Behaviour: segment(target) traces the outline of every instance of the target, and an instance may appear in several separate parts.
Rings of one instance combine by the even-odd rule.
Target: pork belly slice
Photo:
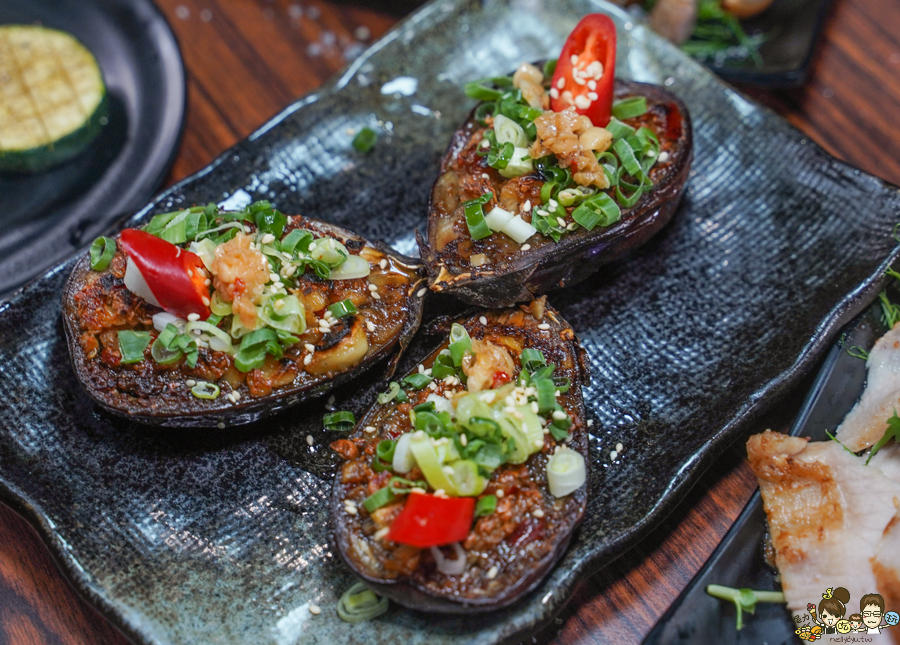
[[[832,441],[808,443],[808,439],[788,436],[768,430],[750,438],[747,445],[750,464],[758,479],[787,604],[792,611],[805,611],[807,603],[820,598],[824,588],[843,585],[857,599],[877,588],[872,562],[886,529],[895,517],[900,506],[900,483],[890,480],[877,468],[865,466],[865,460],[846,451],[838,444]]]
[[[900,414],[900,325],[897,325],[878,340],[870,352],[867,362],[867,384],[862,396],[837,429],[836,438],[853,451],[857,452],[869,447],[881,439],[887,429],[887,419],[893,416],[895,407]]]

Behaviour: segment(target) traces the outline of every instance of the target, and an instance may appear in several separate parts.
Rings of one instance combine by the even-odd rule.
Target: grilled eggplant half
[[[331,500],[334,540],[345,562],[371,589],[413,609],[445,613],[497,610],[512,603],[537,586],[564,553],[586,508],[588,436],[581,386],[589,378],[583,352],[570,326],[541,299],[526,307],[496,310],[453,324],[449,337],[366,413],[350,436],[331,445],[345,459],[335,478]]]
[[[432,190],[426,235],[419,235],[420,254],[428,269],[431,290],[450,293],[467,302],[486,307],[506,306],[558,288],[571,286],[647,241],[671,219],[685,188],[692,159],[692,126],[686,107],[674,94],[658,86],[616,79],[614,89],[615,106],[622,105],[622,120],[614,118],[606,128],[591,127],[590,121],[570,108],[562,112],[530,108],[522,90],[512,87],[493,103],[480,104],[455,134],[442,161],[440,174]],[[548,79],[540,79],[541,87],[548,92]],[[541,74],[537,67],[529,66],[534,77]],[[640,110],[642,98],[646,103],[646,110],[636,115]],[[503,116],[503,112],[520,116],[516,119]]]
[[[124,229],[116,239],[100,238],[76,265],[64,291],[64,322],[71,359],[80,382],[97,403],[111,412],[147,423],[177,427],[245,424],[321,394],[405,348],[421,322],[423,270],[417,262],[335,225],[300,217],[285,217],[266,203],[257,203],[238,213],[220,213],[214,205],[156,216],[145,230]]]

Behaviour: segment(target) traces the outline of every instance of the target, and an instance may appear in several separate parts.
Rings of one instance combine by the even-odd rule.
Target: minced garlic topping
[[[609,180],[593,153],[606,151],[612,143],[612,135],[608,130],[594,126],[588,117],[577,114],[574,108],[568,108],[560,112],[546,111],[535,119],[537,139],[528,152],[532,158],[539,158],[552,153],[557,157],[560,167],[573,169],[573,178],[576,183],[583,186],[593,185],[601,189],[610,188]]]
[[[217,247],[211,270],[214,275],[214,287],[223,301],[232,302],[232,311],[234,315],[239,315],[243,326],[251,329],[255,326],[257,315],[255,306],[259,303],[260,298],[269,279],[269,264],[261,252],[250,247],[254,237],[240,233],[231,240]]]

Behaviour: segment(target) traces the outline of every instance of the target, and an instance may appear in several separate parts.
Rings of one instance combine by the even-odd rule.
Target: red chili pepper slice
[[[165,311],[185,318],[192,313],[198,314],[202,321],[211,315],[209,307],[209,288],[205,283],[206,277],[204,265],[200,257],[169,242],[144,231],[135,229],[126,229],[121,232],[119,241],[126,254],[140,272],[151,291]]]
[[[616,34],[614,22],[606,14],[589,14],[578,23],[567,39],[560,55],[552,81],[551,108],[558,113],[574,105],[577,113],[587,116],[595,126],[605,127],[610,121],[613,98],[616,43]]]
[[[506,372],[502,371],[498,371],[494,373],[492,381],[491,389],[495,389],[511,381],[510,376]]]
[[[473,497],[450,498],[418,493],[410,493],[403,509],[393,522],[387,535],[388,540],[419,548],[445,545],[465,540],[471,528],[474,514],[475,501]]]

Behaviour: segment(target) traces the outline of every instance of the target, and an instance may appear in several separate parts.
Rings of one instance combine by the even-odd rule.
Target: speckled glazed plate
[[[551,301],[580,334],[595,370],[585,398],[593,418],[591,497],[585,520],[566,555],[542,586],[517,605],[479,621],[419,614],[396,607],[372,622],[351,626],[337,619],[334,603],[353,580],[329,545],[327,503],[334,463],[326,444],[335,436],[319,429],[322,403],[286,411],[259,425],[233,429],[168,432],[105,416],[84,395],[70,368],[60,318],[60,292],[74,261],[59,266],[28,287],[0,310],[0,485],[5,499],[32,520],[75,585],[128,634],[141,643],[369,643],[491,643],[519,637],[558,610],[577,582],[633,545],[660,521],[728,442],[811,367],[842,325],[860,311],[880,286],[883,267],[898,254],[891,231],[900,209],[898,191],[831,158],[775,115],[743,99],[694,62],[611,7],[580,0],[553,2],[439,0],[423,7],[322,90],[298,102],[202,172],[171,190],[139,214],[135,222],[176,205],[218,201],[235,194],[272,199],[283,211],[312,214],[414,254],[413,228],[423,225],[429,190],[450,135],[472,107],[460,89],[467,79],[511,71],[518,62],[553,56],[580,15],[603,8],[619,21],[619,74],[666,85],[688,104],[695,126],[695,163],[684,202],[670,225],[641,250],[571,290],[553,294]],[[376,371],[338,392],[338,406],[360,411],[383,385]],[[353,151],[350,132],[366,124],[384,132],[369,156]],[[454,309],[453,302],[436,297],[428,300],[426,316]],[[435,340],[420,334],[411,354],[422,354]],[[618,441],[626,448],[613,464],[608,453]],[[310,601],[324,608],[318,617],[308,613]]]

